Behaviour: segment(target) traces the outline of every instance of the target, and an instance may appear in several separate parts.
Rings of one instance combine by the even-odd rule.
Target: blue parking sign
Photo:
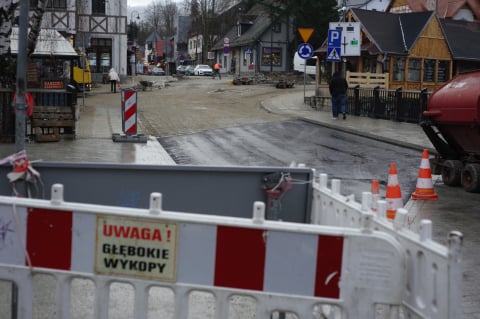
[[[341,30],[332,29],[328,29],[328,38],[327,45],[328,43],[327,52],[327,61],[332,62],[340,62],[341,60],[341,34],[342,34]]]
[[[331,29],[329,29],[328,32],[328,47],[342,48],[341,47],[341,30]]]

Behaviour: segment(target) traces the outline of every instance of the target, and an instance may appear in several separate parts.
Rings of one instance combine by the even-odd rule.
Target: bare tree
[[[163,24],[163,26],[164,32],[166,36],[171,36],[175,34],[176,32],[175,25],[175,21],[178,15],[178,8],[176,3],[169,0],[163,0],[163,3],[160,3],[160,11]]]
[[[216,20],[217,16],[229,8],[238,1],[234,0],[199,0],[199,18],[197,22],[200,26],[200,31],[203,37],[202,50],[202,62],[205,62],[205,57],[207,56],[207,52],[212,48],[214,44],[217,40],[219,36],[223,34],[219,34],[220,30],[217,26],[217,22]]]
[[[43,16],[48,0],[37,0],[36,5],[32,11],[30,18],[29,24],[30,28],[30,31],[28,35],[27,54],[29,56],[34,52],[37,40],[41,29],[41,25]]]
[[[144,13],[146,18],[145,19],[148,25],[163,38],[170,36],[176,33],[175,26],[176,17],[178,16],[178,10],[177,3],[170,0],[157,0],[156,2],[152,2],[147,8]]]
[[[0,0],[0,55],[7,54],[10,47],[10,37],[15,11],[19,4],[19,0]]]
[[[186,16],[190,15],[191,13],[191,0],[182,0],[184,1],[180,4],[179,5],[178,9],[179,13],[179,15]]]
[[[151,27],[153,31],[158,33],[159,35],[161,32],[161,22],[160,5],[158,1],[156,2],[152,2],[147,8],[144,12],[145,20],[150,27]]]
[[[8,53],[10,46],[10,36],[14,19],[15,19],[16,10],[19,5],[19,0],[0,0],[0,56]],[[34,52],[36,42],[40,32],[42,19],[48,0],[37,0],[31,14],[29,23],[30,31],[28,35],[27,52],[28,57]]]

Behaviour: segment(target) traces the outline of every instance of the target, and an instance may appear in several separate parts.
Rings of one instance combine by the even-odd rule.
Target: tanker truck
[[[461,186],[468,192],[476,193],[480,192],[480,70],[459,74],[433,92],[428,101],[427,110],[423,113],[425,120],[420,123],[424,131],[439,154],[431,159],[432,173],[441,174],[444,184],[451,186]]]

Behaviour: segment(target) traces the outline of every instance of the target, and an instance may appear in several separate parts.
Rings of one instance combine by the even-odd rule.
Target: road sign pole
[[[304,58],[305,59],[304,68],[304,100],[305,102],[306,92],[306,69],[307,59],[313,56],[313,48],[311,48],[311,56],[307,58],[306,59],[303,55],[303,51],[304,52],[306,47],[307,51],[310,48],[308,43],[307,43],[314,30],[313,28],[298,28],[298,32],[299,32],[304,42],[304,44],[299,46],[297,50],[300,57]]]
[[[305,102],[306,92],[306,68],[307,60],[311,58],[313,55],[313,48],[311,44],[307,43],[303,43],[298,46],[297,51],[299,57],[303,59],[304,59],[304,100]]]
[[[304,100],[305,102],[306,92],[306,70],[307,60],[305,60],[304,67]]]

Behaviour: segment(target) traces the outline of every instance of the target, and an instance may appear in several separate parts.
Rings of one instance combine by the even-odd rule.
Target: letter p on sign
[[[328,29],[328,46],[331,47],[341,47],[341,31],[339,30]]]

